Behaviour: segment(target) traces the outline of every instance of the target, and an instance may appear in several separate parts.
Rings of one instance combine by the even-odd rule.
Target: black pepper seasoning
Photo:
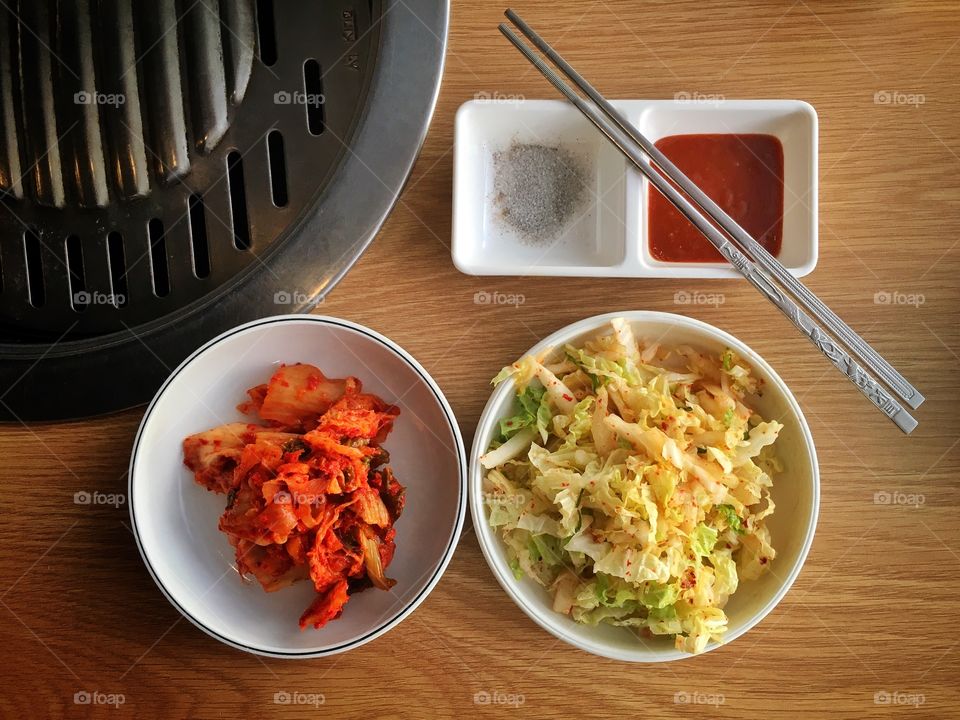
[[[494,204],[503,220],[521,235],[523,240],[532,244],[541,244],[554,240],[568,223],[582,208],[587,195],[587,177],[582,163],[566,149],[546,145],[514,143],[509,149],[493,153],[495,174],[494,189]]]

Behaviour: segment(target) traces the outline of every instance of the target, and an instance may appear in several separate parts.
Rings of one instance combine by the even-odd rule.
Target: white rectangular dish
[[[458,269],[470,275],[534,275],[620,277],[727,278],[740,276],[725,263],[663,262],[651,256],[647,237],[648,181],[571,104],[561,100],[533,100],[502,102],[495,100],[469,100],[458,109],[455,125],[454,191],[452,238],[452,259]],[[818,125],[816,112],[810,104],[794,100],[733,100],[702,102],[676,100],[618,100],[612,102],[652,143],[671,135],[723,133],[761,133],[777,137],[783,146],[784,198],[783,235],[779,260],[794,276],[801,277],[813,271],[818,259],[817,195]],[[582,163],[588,197],[586,209],[578,214],[552,243],[531,243],[499,219],[494,200],[494,154],[508,150],[514,143],[535,143],[564,149]]]

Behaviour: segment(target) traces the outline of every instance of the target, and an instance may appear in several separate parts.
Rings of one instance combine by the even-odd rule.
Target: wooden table
[[[823,476],[819,531],[805,568],[787,598],[750,634],[706,656],[663,666],[632,666],[590,656],[557,641],[528,620],[493,580],[469,526],[440,585],[410,619],[376,642],[336,658],[297,662],[263,659],[222,646],[179,617],[144,569],[129,530],[128,510],[74,505],[75,491],[125,492],[128,456],[141,409],[91,421],[0,429],[3,524],[0,534],[0,662],[4,676],[0,715],[12,718],[94,714],[110,717],[456,716],[625,717],[960,717],[960,639],[957,632],[960,584],[960,410],[960,125],[956,118],[960,71],[960,15],[956,2],[798,2],[653,3],[575,0],[517,2],[516,9],[610,97],[672,98],[678,91],[742,98],[802,98],[814,104],[820,115],[821,257],[808,285],[919,385],[929,399],[919,413],[920,429],[903,437],[743,282],[472,278],[456,272],[449,257],[452,122],[457,106],[481,91],[553,98],[555,94],[496,33],[502,2],[455,2],[444,83],[430,133],[407,189],[373,246],[320,310],[367,324],[407,347],[437,379],[455,408],[468,445],[495,371],[548,333],[581,317],[619,309],[654,309],[692,315],[736,334],[767,358],[798,395],[818,445]],[[677,306],[673,294],[679,289],[723,293],[722,306]],[[74,692],[122,693],[121,708],[75,706]],[[281,691],[323,694],[323,707],[281,706],[272,700]],[[523,294],[520,307],[474,304],[477,291]],[[877,493],[915,494],[918,506],[877,503]],[[514,705],[473,703],[478,691],[513,696]]]

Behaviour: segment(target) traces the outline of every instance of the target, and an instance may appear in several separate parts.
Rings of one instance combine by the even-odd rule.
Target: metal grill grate
[[[13,384],[0,399],[8,417],[56,417],[100,412],[146,400],[170,367],[199,342],[244,318],[299,309],[332,285],[362,251],[395,200],[421,142],[432,109],[442,67],[448,7],[446,1],[277,3],[270,0],[152,0],[22,0],[0,8],[0,376]],[[89,367],[108,368],[131,375],[132,387],[110,400],[93,400],[83,391],[71,410],[43,397],[45,380],[78,382]],[[297,305],[277,307],[268,300],[278,290],[305,295]],[[352,186],[354,198],[335,200],[340,183]],[[18,374],[40,358],[44,361],[21,380]]]

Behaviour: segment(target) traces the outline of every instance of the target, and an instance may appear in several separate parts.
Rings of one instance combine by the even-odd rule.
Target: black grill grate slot
[[[288,202],[286,163],[284,143],[283,137],[280,131],[274,130],[267,135],[267,148],[272,200],[274,205],[278,207],[285,207]]]
[[[233,151],[227,155],[227,165],[228,189],[230,202],[231,222],[233,234],[234,246],[241,250],[248,250],[251,246],[242,158],[239,152]]]
[[[259,42],[258,46],[260,59],[263,64],[269,67],[275,64],[277,60],[277,41],[274,8],[273,0],[257,0],[257,29]]]
[[[30,304],[36,308],[42,307],[45,301],[44,274],[40,239],[35,230],[29,229],[23,233],[23,241],[29,299]]]
[[[116,231],[112,231],[107,236],[108,263],[111,285],[111,296],[107,301],[117,309],[124,306],[128,303],[128,290],[124,247],[122,235]]]
[[[321,65],[314,59],[308,59],[303,66],[304,96],[304,104],[306,112],[308,130],[312,135],[317,136],[323,133],[325,126],[325,98],[323,92],[323,79]]]
[[[70,295],[70,303],[74,310],[80,312],[86,309],[89,304],[89,297],[87,293],[83,260],[82,244],[79,235],[69,235],[65,242],[65,251],[68,274],[68,284]]]
[[[163,222],[157,218],[152,218],[148,224],[148,237],[150,248],[151,274],[154,294],[158,297],[166,297],[170,291],[169,277],[166,253]]]
[[[210,265],[206,226],[205,210],[202,198],[196,194],[191,194],[188,199],[188,209],[193,267],[195,276],[200,279],[207,278],[210,273]]]

